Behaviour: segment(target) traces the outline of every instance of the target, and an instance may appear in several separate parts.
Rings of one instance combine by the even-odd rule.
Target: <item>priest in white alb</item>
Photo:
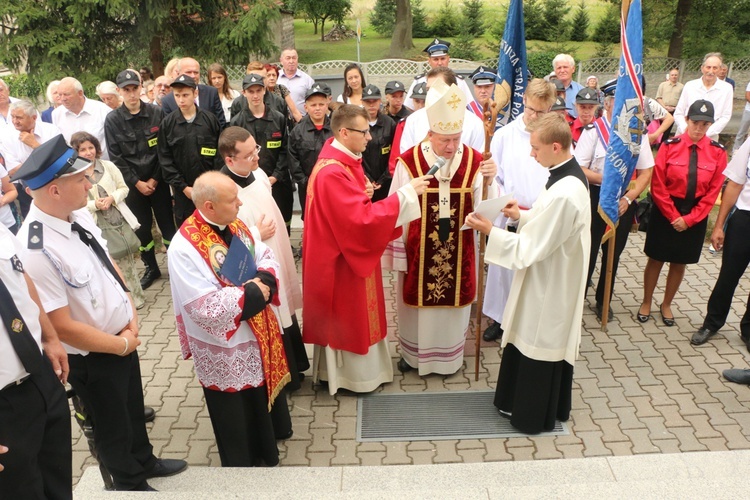
[[[491,263],[516,270],[502,322],[505,332],[502,343],[504,347],[494,403],[502,416],[509,418],[512,425],[524,433],[532,434],[553,430],[556,420],[568,421],[571,408],[573,367],[579,351],[582,315],[590,245],[591,210],[589,206],[588,183],[580,167],[570,152],[572,136],[565,119],[558,114],[548,113],[529,125],[531,154],[542,166],[550,170],[550,176],[545,188],[529,210],[520,210],[517,202],[510,202],[503,211],[511,224],[517,227],[516,233],[492,226],[492,222],[474,212],[466,218],[467,225],[489,236],[485,259]]]

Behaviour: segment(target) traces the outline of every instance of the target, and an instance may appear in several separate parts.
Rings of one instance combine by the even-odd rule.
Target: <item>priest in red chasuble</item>
[[[420,376],[435,373],[447,375],[457,372],[463,365],[463,353],[471,306],[475,297],[477,272],[475,237],[472,231],[460,231],[464,219],[481,201],[484,178],[492,181],[488,188],[488,198],[497,197],[498,189],[495,179],[497,168],[493,159],[483,160],[480,152],[460,142],[467,96],[454,84],[449,86],[437,78],[431,85],[426,97],[426,108],[430,129],[425,140],[400,156],[394,174],[392,189],[397,189],[426,172],[441,158],[445,160],[419,201],[423,217],[405,225],[402,234],[383,257],[385,267],[398,271],[397,304],[400,345],[402,358],[397,364],[402,373],[417,368]]]
[[[314,344],[313,381],[327,381],[330,395],[342,388],[355,392],[370,392],[393,379],[393,369],[386,337],[387,332],[380,260],[388,242],[400,235],[402,225],[420,217],[419,195],[423,193],[431,176],[416,176],[383,200],[372,203],[362,165],[362,154],[370,138],[368,115],[362,107],[344,104],[331,115],[331,128],[334,136],[325,143],[308,181],[303,239],[303,341]]]

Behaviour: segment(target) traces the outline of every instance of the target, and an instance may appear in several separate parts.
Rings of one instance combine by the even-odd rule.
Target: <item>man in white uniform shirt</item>
[[[141,374],[137,350],[139,344],[137,316],[121,274],[106,252],[106,242],[86,207],[88,192],[91,186],[85,174],[90,162],[81,159],[66,145],[62,135],[35,149],[14,178],[24,180],[31,190],[34,200],[18,236],[27,249],[23,257],[28,272],[39,292],[40,301],[68,354],[70,369],[69,381],[94,421],[94,441],[101,463],[112,476],[115,490],[152,491],[146,479],[175,474],[187,468],[186,461],[156,458],[146,432]]]
[[[422,51],[428,53],[428,63],[431,69],[439,67],[449,67],[450,60],[449,49],[451,43],[447,41],[436,38]],[[427,78],[426,74],[422,73],[414,78],[406,94],[406,98],[403,104],[409,109],[414,110],[413,98],[410,97],[414,88],[421,83],[426,82]],[[473,98],[470,88],[463,78],[457,75],[456,79],[456,83],[466,96],[467,102],[471,102]]]
[[[701,68],[703,76],[699,79],[691,80],[685,84],[674,113],[674,117],[677,128],[676,136],[684,133],[687,128],[686,115],[691,104],[696,101],[702,99],[710,101],[714,106],[714,116],[715,120],[706,133],[712,140],[718,140],[720,134],[728,123],[732,115],[734,90],[730,84],[718,78],[718,73],[722,63],[721,53],[715,52],[707,54],[704,58]]]
[[[93,135],[99,140],[102,151],[102,159],[109,160],[104,129],[105,117],[113,110],[102,102],[86,98],[81,83],[73,77],[65,77],[60,82],[58,89],[62,105],[57,107],[52,114],[52,122],[62,133],[67,143],[75,132],[84,131]]]
[[[556,93],[554,84],[535,78],[528,84],[524,94],[524,113],[494,134],[489,150],[498,165],[497,180],[502,195],[512,193],[520,206],[526,209],[531,207],[543,189],[549,177],[549,170],[541,165],[531,155],[530,135],[527,126],[548,112],[555,101]],[[514,273],[513,270],[489,264],[483,306],[483,313],[494,321],[484,332],[483,338],[486,342],[499,339],[503,333],[501,322]],[[506,228],[507,218],[501,214],[493,225],[502,229]]]
[[[430,129],[430,125],[426,110],[422,109],[414,112],[406,118],[403,132],[400,142],[400,154],[421,143],[426,137]],[[478,151],[483,152],[485,135],[483,123],[470,109],[465,108],[461,143],[470,146]],[[427,91],[436,80],[440,79],[448,85],[456,84],[457,80],[455,73],[447,67],[437,67],[427,72]],[[471,99],[471,94],[464,93],[465,99]]]

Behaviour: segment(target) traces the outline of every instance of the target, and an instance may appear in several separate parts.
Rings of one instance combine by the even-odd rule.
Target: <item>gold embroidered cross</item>
[[[456,110],[457,106],[460,102],[460,99],[457,94],[454,93],[451,100],[447,101],[447,104],[452,107],[453,110]]]

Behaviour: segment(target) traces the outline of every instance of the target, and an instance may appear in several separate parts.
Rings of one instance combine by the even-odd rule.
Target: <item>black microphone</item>
[[[433,175],[441,168],[446,164],[446,160],[444,157],[438,156],[435,162],[431,167],[426,174],[427,175]]]

